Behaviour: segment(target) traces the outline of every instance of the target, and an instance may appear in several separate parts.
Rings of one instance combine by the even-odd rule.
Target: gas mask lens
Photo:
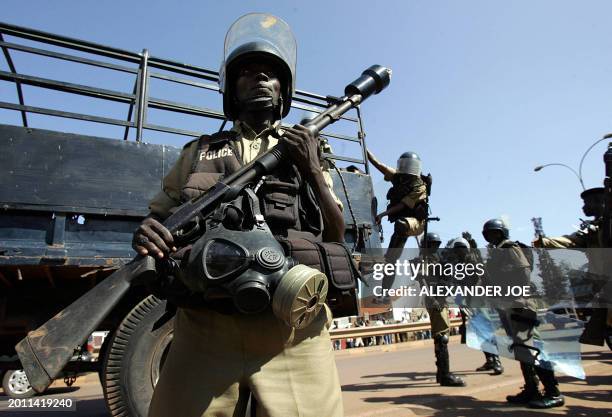
[[[233,276],[241,272],[249,266],[249,260],[247,252],[244,248],[224,239],[214,239],[204,248],[205,272],[208,278],[212,280],[218,280],[226,277]]]

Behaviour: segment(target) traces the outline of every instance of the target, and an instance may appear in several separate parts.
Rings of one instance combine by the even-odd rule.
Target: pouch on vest
[[[293,182],[286,182],[275,179],[265,181],[259,194],[262,196],[263,208],[263,213],[266,220],[274,229],[281,228],[291,228],[297,225],[299,213],[298,206],[298,201],[299,185],[297,181]]]
[[[348,248],[340,243],[328,243],[316,242],[306,239],[292,239],[280,238],[279,242],[283,246],[286,255],[291,257],[301,264],[317,269],[325,273],[329,280],[329,288],[327,298],[327,302],[334,316],[338,317],[359,315],[359,310],[357,296],[357,281],[360,277],[359,273]]]

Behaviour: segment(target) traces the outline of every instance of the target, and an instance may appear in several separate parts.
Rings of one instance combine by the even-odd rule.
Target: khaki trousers
[[[410,236],[417,236],[424,232],[425,221],[420,221],[411,217],[409,218],[399,218],[394,223],[394,232],[389,242],[389,246],[385,255],[385,261],[388,263],[395,263],[400,258],[407,240]]]
[[[441,308],[431,307],[427,309],[430,319],[431,328],[432,334],[432,339],[434,339],[439,335],[449,335],[450,331],[450,321],[447,307]]]
[[[148,417],[245,417],[249,392],[253,393],[257,403],[256,417],[342,417],[343,409],[340,386],[328,330],[332,313],[325,307],[309,327],[301,330],[292,330],[279,320],[270,312],[254,315],[225,315],[209,310],[199,310],[179,309],[175,318],[174,338],[153,396]]]

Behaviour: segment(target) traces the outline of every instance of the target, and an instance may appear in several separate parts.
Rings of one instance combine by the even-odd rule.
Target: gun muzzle
[[[392,71],[390,69],[377,65],[373,65],[365,70],[360,77],[345,87],[345,95],[350,96],[357,94],[362,96],[363,101],[373,94],[377,94],[389,85]]]

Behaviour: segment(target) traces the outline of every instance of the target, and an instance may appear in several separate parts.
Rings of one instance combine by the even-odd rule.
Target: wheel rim
[[[27,377],[26,373],[22,370],[15,370],[9,378],[8,385],[12,393],[17,394],[25,394],[29,392],[32,388]]]

